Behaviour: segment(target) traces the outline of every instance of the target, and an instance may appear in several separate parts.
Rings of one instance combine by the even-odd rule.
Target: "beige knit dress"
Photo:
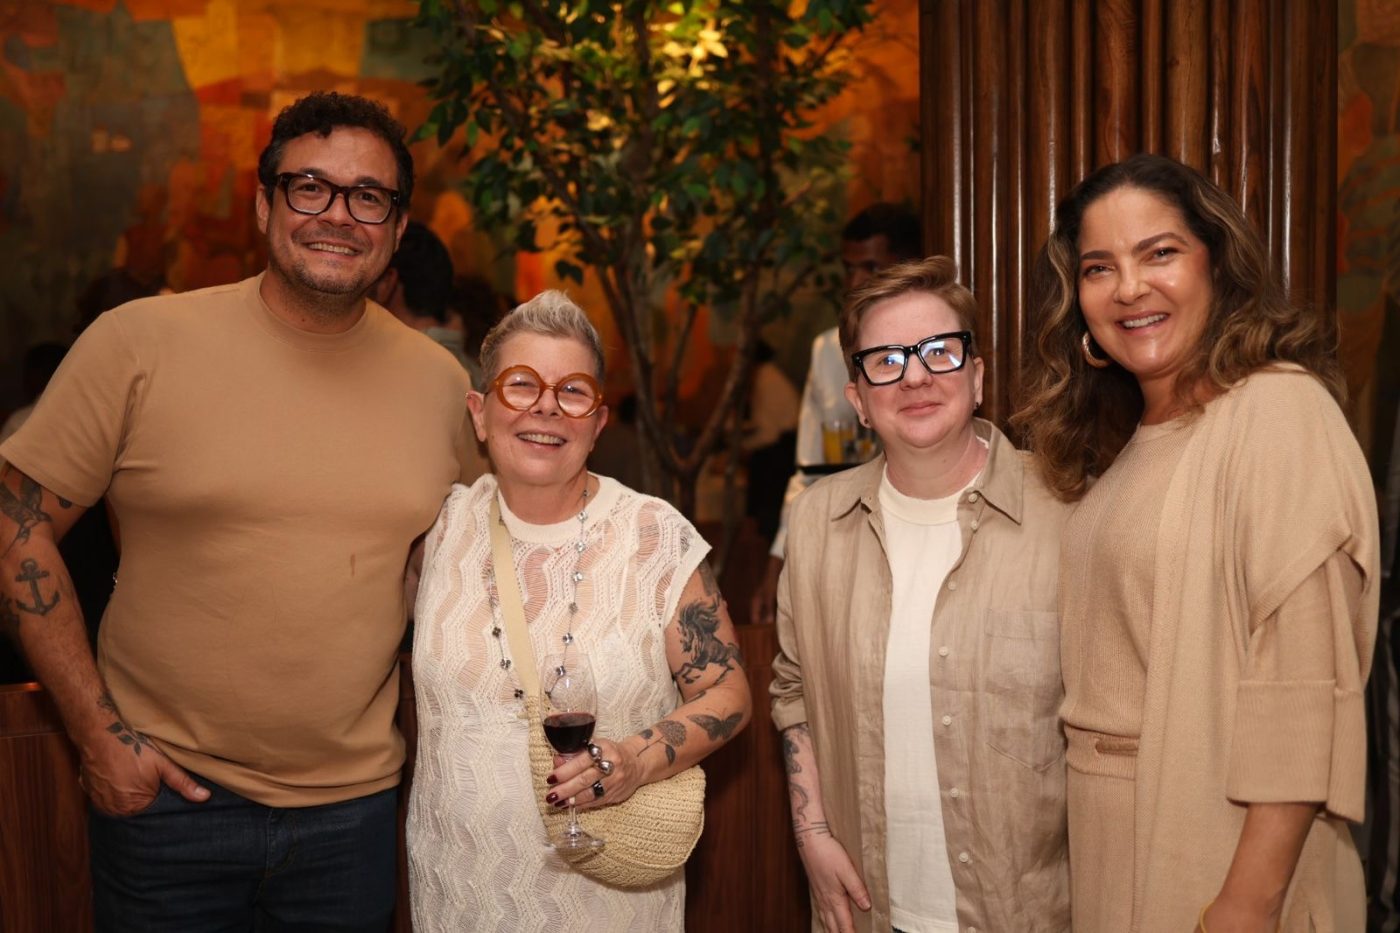
[[[1188,930],[1197,910],[1215,896],[1228,868],[1248,802],[1319,801],[1324,805],[1310,853],[1334,835],[1330,786],[1362,781],[1334,746],[1347,733],[1346,717],[1310,714],[1311,699],[1364,677],[1364,668],[1339,671],[1337,633],[1366,626],[1365,564],[1338,548],[1302,570],[1288,565],[1320,532],[1292,489],[1257,488],[1261,476],[1278,469],[1308,471],[1310,459],[1299,459],[1297,428],[1254,415],[1248,402],[1266,386],[1285,396],[1299,390],[1302,421],[1321,395],[1308,376],[1268,373],[1211,404],[1198,416],[1140,428],[1066,524],[1061,557],[1062,664],[1065,681],[1072,915],[1075,933]],[[1354,851],[1300,864],[1309,904],[1285,913],[1284,930],[1348,930],[1344,911],[1357,906],[1355,891],[1340,891],[1331,873],[1351,876]],[[1192,774],[1192,781],[1144,794],[1138,750],[1151,745]],[[1279,578],[1294,575],[1278,608],[1259,617],[1233,584],[1240,579]],[[1206,548],[1196,555],[1210,572],[1196,576],[1179,571],[1182,548]],[[1311,476],[1324,500],[1355,494],[1331,488],[1326,469]],[[1155,697],[1166,733],[1143,734]],[[1239,445],[1227,453],[1217,448],[1223,434]],[[1278,538],[1280,526],[1297,536],[1298,545]],[[1204,496],[1230,504],[1198,509]],[[1211,527],[1230,515],[1229,535]],[[1171,891],[1163,901],[1142,891]],[[1203,585],[1229,592],[1202,595]],[[1184,515],[1200,523],[1180,528]],[[1269,463],[1262,474],[1250,464]]]

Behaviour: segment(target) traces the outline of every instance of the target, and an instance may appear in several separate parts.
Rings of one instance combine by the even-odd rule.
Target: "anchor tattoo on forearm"
[[[51,576],[50,572],[40,569],[38,562],[31,557],[21,561],[21,573],[14,578],[17,583],[28,583],[33,599],[32,604],[16,599],[14,604],[16,608],[34,615],[45,616],[59,604],[60,596],[56,589],[51,600],[45,601],[39,586],[40,581]]]

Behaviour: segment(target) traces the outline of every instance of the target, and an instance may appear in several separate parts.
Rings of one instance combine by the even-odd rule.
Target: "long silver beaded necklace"
[[[573,546],[576,554],[574,568],[570,576],[572,590],[570,601],[567,607],[568,614],[566,631],[561,638],[563,646],[573,645],[574,640],[573,628],[578,611],[578,599],[579,587],[586,577],[582,568],[583,556],[587,546],[586,538],[588,513],[587,506],[590,493],[588,487],[590,476],[586,475],[584,488],[580,498],[580,509],[576,515],[579,525],[578,537]],[[491,578],[489,590],[491,594],[492,626],[490,632],[496,642],[500,668],[508,672],[512,666],[512,659],[507,655],[505,644],[502,640],[503,631],[499,614],[500,609],[496,581]],[[514,698],[521,701],[524,697],[524,692],[518,685],[514,690]],[[491,575],[495,577],[494,559],[491,566]],[[510,567],[509,572],[514,572],[516,568]],[[504,526],[504,515],[500,520]]]

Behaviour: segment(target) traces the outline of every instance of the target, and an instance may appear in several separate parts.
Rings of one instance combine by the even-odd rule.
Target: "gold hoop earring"
[[[1083,334],[1081,340],[1081,345],[1083,357],[1090,366],[1097,369],[1103,369],[1109,367],[1113,361],[1109,359],[1099,357],[1094,354],[1091,343],[1091,337],[1087,329]]]

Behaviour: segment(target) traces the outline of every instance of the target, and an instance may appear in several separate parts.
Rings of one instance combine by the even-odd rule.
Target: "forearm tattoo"
[[[21,474],[18,495],[2,482],[13,470],[8,464],[0,475],[0,510],[17,525],[15,537],[7,545],[5,554],[16,545],[28,542],[32,530],[39,524],[52,523],[52,516],[42,509],[42,487],[27,475]],[[73,505],[70,501],[58,498],[59,507],[66,509]]]
[[[107,732],[117,737],[121,743],[131,748],[136,755],[141,755],[143,748],[153,747],[148,737],[129,727],[122,719],[114,700],[109,692],[105,692],[98,698],[98,706],[113,715],[116,719],[107,728]]]
[[[720,683],[732,671],[743,667],[742,651],[736,643],[721,641],[717,636],[724,604],[708,564],[702,561],[699,571],[705,593],[704,599],[691,602],[681,607],[678,619],[682,641],[682,650],[687,654],[687,660],[676,673],[676,680],[686,684],[695,683],[707,668],[714,666],[722,668],[714,683]]]
[[[696,714],[686,717],[692,722],[701,727],[711,741],[725,741],[731,737],[743,719],[743,713],[736,712],[723,719],[708,714]]]
[[[41,568],[38,562],[32,558],[27,558],[21,562],[20,573],[13,578],[16,583],[27,584],[32,600],[28,603],[18,599],[13,603],[17,609],[33,615],[45,616],[60,603],[60,594],[55,586],[50,598],[45,597],[40,585],[52,576],[50,572]]]
[[[810,735],[808,723],[800,723],[782,731],[781,735],[785,772],[789,777],[802,771],[801,767],[797,760],[798,747],[794,738],[796,734]]]
[[[687,737],[687,730],[683,724],[667,719],[662,719],[656,723],[654,728],[643,729],[640,735],[647,743],[638,753],[638,757],[651,748],[659,744],[664,749],[668,764],[674,764],[677,756],[676,749],[685,744]]]

